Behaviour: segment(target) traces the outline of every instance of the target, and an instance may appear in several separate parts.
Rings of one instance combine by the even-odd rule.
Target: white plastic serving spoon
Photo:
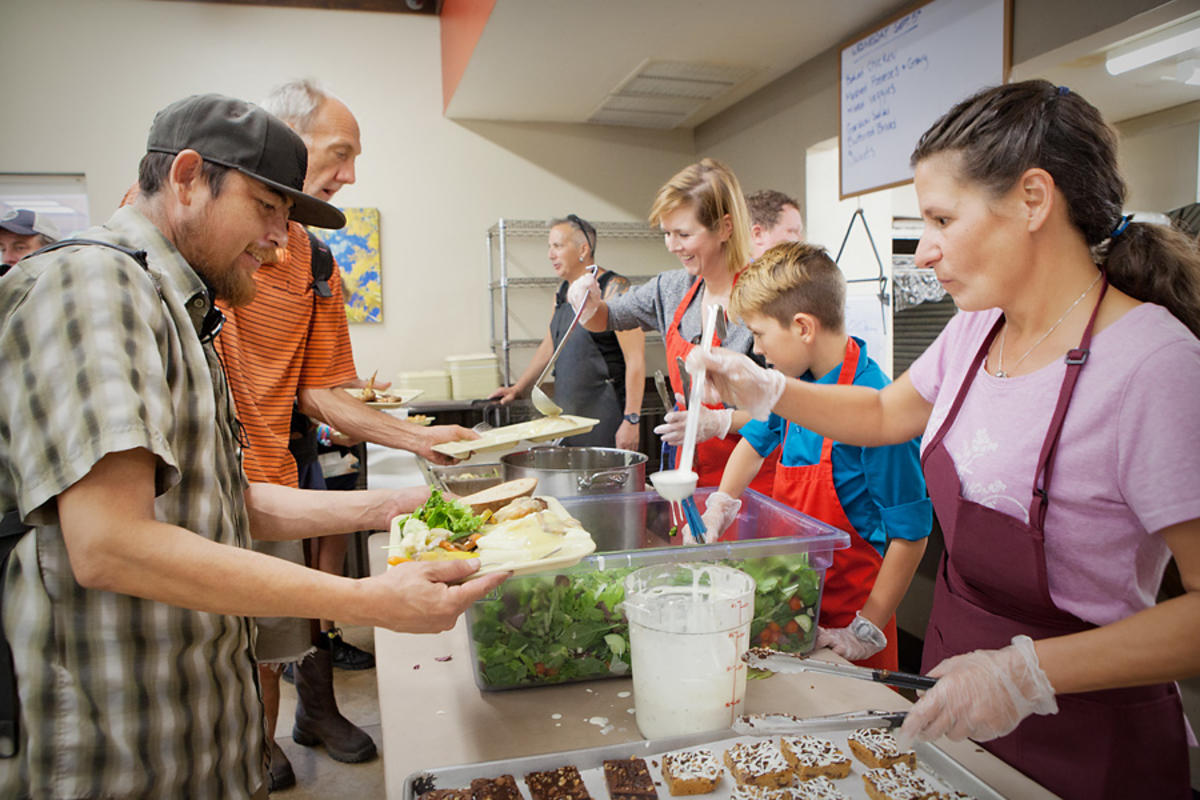
[[[678,469],[655,472],[650,477],[652,485],[664,499],[674,502],[682,501],[694,494],[698,481],[698,475],[692,469],[698,429],[698,413],[689,413],[686,422],[684,440],[681,447]],[[702,352],[709,353],[718,316],[723,315],[723,307],[715,303],[710,308],[704,323],[701,342]],[[691,375],[691,390],[688,406],[689,410],[698,410],[701,406],[706,371],[702,368]]]

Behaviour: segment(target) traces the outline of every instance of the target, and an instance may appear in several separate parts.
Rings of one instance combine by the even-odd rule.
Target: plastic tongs
[[[794,735],[850,730],[868,727],[889,729],[899,727],[903,722],[908,712],[903,711],[862,710],[830,715],[804,718],[782,713],[768,714],[756,714],[739,716],[732,724],[732,728],[737,734],[759,736]]]

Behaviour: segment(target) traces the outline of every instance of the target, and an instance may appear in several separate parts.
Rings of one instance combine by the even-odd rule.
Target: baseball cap
[[[4,214],[0,219],[0,228],[20,236],[41,235],[53,241],[59,240],[61,234],[56,225],[50,220],[48,215],[25,209],[13,209]]]
[[[147,151],[174,155],[185,149],[195,150],[207,161],[234,169],[264,184],[294,201],[289,218],[306,225],[335,229],[345,226],[345,217],[339,209],[302,191],[307,165],[307,149],[301,138],[282,121],[254,104],[218,94],[202,94],[176,101],[158,112],[152,123],[147,143]]]

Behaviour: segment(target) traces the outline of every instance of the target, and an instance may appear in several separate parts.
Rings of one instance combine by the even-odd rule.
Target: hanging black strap
[[[6,633],[0,623],[0,758],[12,758],[17,754],[19,738],[18,714],[19,702],[14,662]],[[8,558],[22,538],[33,527],[23,523],[18,509],[5,512],[0,520],[0,621],[3,614],[4,583]],[[56,241],[29,255],[36,255],[67,247],[79,245],[90,245],[107,247],[125,254],[134,260],[144,269],[149,268],[146,250],[137,250],[101,240],[76,238]]]
[[[334,258],[328,245],[322,240],[310,231],[308,231],[311,253],[311,265],[313,280],[311,287],[318,296],[324,298],[332,297],[332,292],[329,281],[332,277],[334,268]]]

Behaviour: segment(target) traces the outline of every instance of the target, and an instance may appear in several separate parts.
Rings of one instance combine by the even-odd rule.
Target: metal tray
[[[644,758],[658,790],[659,800],[673,800],[661,776],[659,755],[673,751],[701,747],[710,749],[723,764],[723,751],[736,742],[752,742],[764,737],[730,735],[729,731],[717,731],[676,738],[631,742],[584,749],[432,769],[408,775],[403,784],[403,800],[416,800],[420,793],[433,788],[445,789],[468,788],[473,778],[494,778],[506,773],[513,775],[525,800],[531,798],[522,778],[530,772],[556,769],[570,764],[577,767],[593,800],[610,800],[602,768],[604,760],[637,757]],[[959,790],[978,800],[1005,800],[1002,795],[977,777],[935,745],[921,742],[915,746],[919,772],[942,791]],[[852,761],[850,776],[833,782],[848,800],[869,800],[862,778],[867,768],[852,755],[846,742],[849,731],[820,734],[835,743]],[[723,778],[712,793],[694,796],[696,800],[730,800],[732,781],[726,768]]]

